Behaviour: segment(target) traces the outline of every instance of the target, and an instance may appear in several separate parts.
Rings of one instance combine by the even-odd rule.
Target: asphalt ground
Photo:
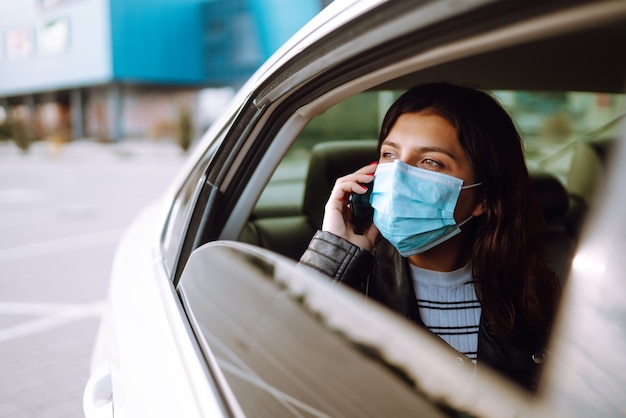
[[[143,207],[163,192],[184,162],[185,156],[175,144],[167,141],[129,140],[110,145],[83,139],[58,147],[46,142],[37,142],[25,155],[10,142],[0,142],[0,417],[23,418],[82,417],[82,392],[89,375],[90,356],[98,327],[102,304],[106,297],[112,260],[117,243],[126,227]]]

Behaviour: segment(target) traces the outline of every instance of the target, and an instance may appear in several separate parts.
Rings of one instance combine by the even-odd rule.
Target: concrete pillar
[[[0,124],[4,123],[9,116],[9,108],[8,99],[4,98],[0,98]]]
[[[23,104],[28,108],[29,113],[31,117],[31,119],[34,114],[35,106],[35,100],[34,95],[26,95],[23,100]]]
[[[28,109],[26,122],[27,126],[26,125],[26,130],[28,137],[32,140],[35,134],[34,130],[35,116],[35,96],[31,94],[24,96],[23,103]]]
[[[120,85],[115,84],[111,84],[107,90],[107,122],[110,140],[119,141],[122,137],[122,114],[121,91]]]
[[[84,108],[82,92],[80,89],[75,89],[70,92],[70,112],[71,134],[73,139],[82,138],[85,136],[84,132]]]

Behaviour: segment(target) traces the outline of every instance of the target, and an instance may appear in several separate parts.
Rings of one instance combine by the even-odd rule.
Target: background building
[[[286,40],[317,13],[325,5],[319,0],[0,0],[0,125],[5,124],[5,136],[21,130],[20,134],[34,139],[55,138],[59,140],[88,137],[106,140],[150,136],[171,136],[181,123],[192,120],[195,130],[204,129],[212,120],[211,105],[219,107],[242,82]]]

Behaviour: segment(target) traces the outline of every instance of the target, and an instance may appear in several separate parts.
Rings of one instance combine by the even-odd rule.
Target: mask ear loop
[[[472,188],[477,187],[483,184],[482,182],[481,182],[466,186],[462,186],[461,189],[462,190],[468,189]],[[458,229],[459,228],[471,220],[475,216],[471,215],[469,217],[457,225]]]
[[[468,218],[461,222],[462,223],[457,224],[457,226],[460,230],[460,227],[467,223],[468,222],[473,218],[475,217],[472,215],[471,214]]]
[[[483,184],[482,182],[478,182],[480,183],[471,184],[473,185],[462,186],[461,189],[462,190],[473,188],[479,186]]]

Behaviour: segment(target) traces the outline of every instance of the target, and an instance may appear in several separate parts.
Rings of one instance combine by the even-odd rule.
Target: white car
[[[602,417],[626,415],[626,225],[626,151],[622,121],[626,75],[626,1],[336,0],[282,47],[243,87],[231,106],[209,130],[172,186],[138,217],[121,242],[114,262],[108,303],[94,351],[92,372],[83,394],[86,417],[336,417],[473,416],[514,417]],[[321,221],[324,205],[334,179],[376,159],[375,140],[381,116],[399,93],[421,82],[442,80],[492,89],[523,131],[528,159],[548,224],[548,260],[564,282],[564,297],[537,395],[531,395],[497,373],[460,363],[454,352],[435,338],[351,290],[296,264]]]

